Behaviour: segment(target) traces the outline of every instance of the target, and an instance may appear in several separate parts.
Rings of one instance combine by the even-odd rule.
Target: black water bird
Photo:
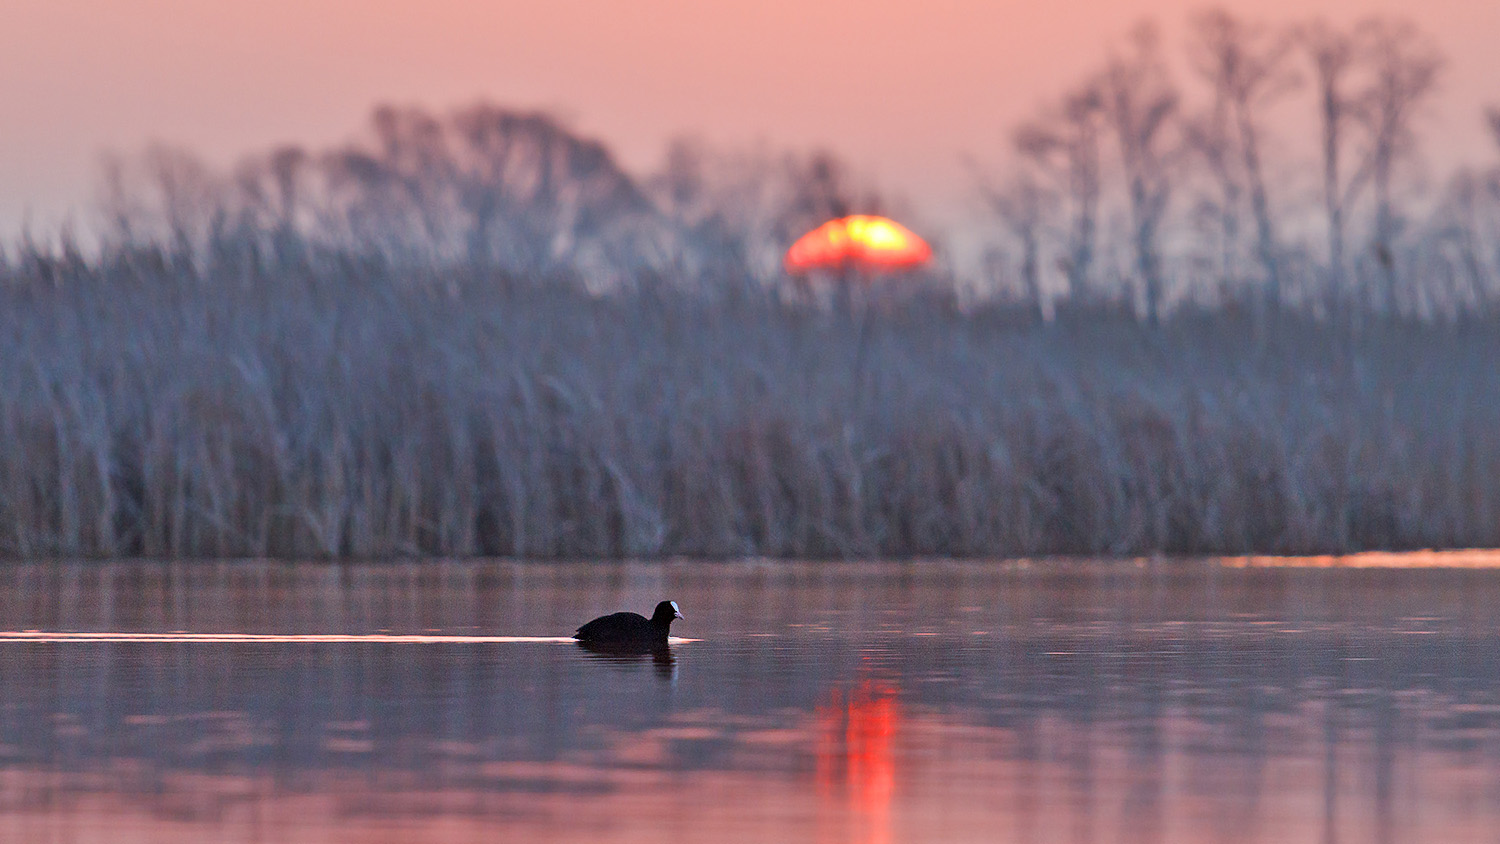
[[[633,612],[619,612],[597,618],[578,628],[573,637],[583,643],[606,648],[626,648],[647,650],[666,646],[671,622],[684,617],[674,601],[663,601],[657,605],[650,620]]]

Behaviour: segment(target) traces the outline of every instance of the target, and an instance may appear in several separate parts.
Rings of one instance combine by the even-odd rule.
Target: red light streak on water
[[[830,696],[829,704],[817,707],[818,739],[815,774],[820,801],[836,814],[846,811],[854,823],[853,835],[835,835],[831,840],[850,840],[871,844],[889,844],[892,840],[892,806],[894,801],[896,774],[895,741],[900,715],[895,689],[881,682],[866,680],[850,693],[846,701],[836,688]]]

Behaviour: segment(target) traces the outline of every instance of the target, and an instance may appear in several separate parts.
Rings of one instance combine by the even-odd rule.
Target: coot
[[[662,601],[655,609],[653,616],[649,619],[633,612],[619,612],[597,618],[580,627],[573,637],[581,642],[603,646],[628,647],[643,647],[647,648],[666,645],[671,623],[683,616],[674,601]]]

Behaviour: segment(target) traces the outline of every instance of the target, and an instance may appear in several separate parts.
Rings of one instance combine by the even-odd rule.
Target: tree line
[[[717,149],[686,137],[671,143],[659,168],[641,177],[626,172],[605,143],[578,134],[553,115],[482,102],[442,113],[415,106],[377,106],[362,140],[321,149],[289,144],[245,157],[222,173],[188,150],[156,143],[139,154],[106,156],[101,180],[102,244],[106,256],[153,252],[196,267],[248,259],[271,269],[334,256],[373,258],[394,267],[464,267],[519,276],[573,276],[604,288],[645,275],[682,281],[735,278],[769,281],[779,276],[781,250],[798,234],[850,203],[852,179],[848,166],[831,153]]]
[[[1420,187],[1419,128],[1443,75],[1444,56],[1430,38],[1409,21],[1375,17],[1344,27],[1318,20],[1277,26],[1216,9],[1192,17],[1183,58],[1191,78],[1179,80],[1156,26],[1142,24],[1094,70],[1038,108],[1009,138],[1010,166],[1003,179],[984,180],[985,198],[1007,234],[991,261],[995,275],[1039,310],[1101,299],[1126,299],[1148,320],[1157,320],[1175,300],[1233,303],[1268,312],[1295,306],[1322,315],[1369,311],[1429,316],[1492,307],[1500,282],[1500,168],[1458,168],[1432,192]],[[1484,117],[1500,144],[1500,110],[1491,108]]]
[[[1428,185],[1419,150],[1420,127],[1443,76],[1444,55],[1427,35],[1409,21],[1374,17],[1345,27],[1321,21],[1274,25],[1215,9],[1192,16],[1182,56],[1173,56],[1154,24],[1143,23],[1110,50],[1102,64],[1042,103],[1004,139],[1004,168],[975,168],[975,194],[988,210],[989,245],[979,278],[960,279],[966,289],[1023,305],[1043,320],[1060,308],[1115,305],[1151,323],[1183,304],[1244,307],[1263,314],[1294,308],[1317,315],[1385,313],[1430,317],[1489,309],[1500,290],[1500,166],[1462,167]],[[155,252],[182,263],[248,258],[276,267],[332,256],[372,258],[399,266],[464,265],[519,275],[573,275],[600,289],[647,276],[703,288],[734,279],[771,287],[782,281],[780,256],[794,237],[830,216],[849,211],[880,212],[892,203],[832,152],[718,148],[686,137],[672,142],[658,165],[642,175],[625,171],[605,143],[579,134],[554,115],[481,103],[444,112],[392,104],[376,108],[361,140],[319,148],[289,144],[250,155],[221,172],[186,150],[162,145],[106,159],[100,181],[101,241],[106,254]],[[1500,108],[1483,115],[1500,145]]]

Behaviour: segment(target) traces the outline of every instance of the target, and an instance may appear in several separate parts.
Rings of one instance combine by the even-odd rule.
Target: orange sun
[[[932,249],[923,239],[895,221],[879,216],[855,215],[829,221],[800,237],[788,250],[785,257],[785,267],[789,273],[801,273],[819,269],[901,270],[914,268],[927,262],[932,256]]]

